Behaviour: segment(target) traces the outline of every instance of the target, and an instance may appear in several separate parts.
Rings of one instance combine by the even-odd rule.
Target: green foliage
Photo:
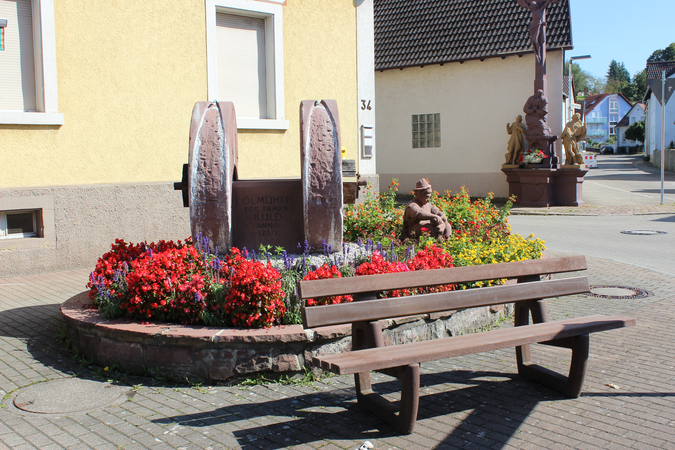
[[[596,95],[605,92],[606,83],[604,78],[590,76],[588,79],[589,85],[589,89],[590,95]]]
[[[365,239],[380,240],[385,237],[389,238],[396,237],[400,232],[402,225],[402,215],[397,205],[396,196],[398,189],[398,180],[394,179],[386,192],[377,194],[367,193],[363,203],[346,205],[343,224],[344,232],[344,241],[349,242],[355,242],[360,238]]]
[[[636,97],[629,99],[634,102],[642,101],[643,98],[647,90],[646,75],[646,69],[642,70],[634,75],[632,81],[635,85],[636,91]]]
[[[467,189],[463,187],[454,197],[449,191],[442,195],[435,191],[430,202],[443,211],[453,228],[453,235],[448,239],[422,236],[418,242],[407,240],[401,241],[399,236],[402,225],[404,206],[382,200],[376,196],[372,196],[365,207],[354,206],[348,209],[350,222],[345,221],[345,240],[355,241],[380,238],[384,248],[393,247],[399,259],[403,259],[407,248],[412,244],[417,248],[424,248],[436,243],[453,257],[455,266],[484,264],[540,258],[544,248],[543,241],[531,237],[525,238],[510,233],[508,218],[513,203],[511,198],[500,208],[494,205],[492,195],[482,199],[472,200]],[[393,180],[388,192],[383,196],[390,196],[397,190],[398,180]],[[378,220],[378,208],[387,220]],[[374,226],[379,223],[381,228]],[[484,285],[477,282],[476,286]]]
[[[615,60],[611,61],[607,74],[607,79],[604,91],[606,93],[619,93],[625,96],[629,101],[634,103],[641,100],[646,90],[646,72],[644,71],[635,75],[632,80],[623,62],[619,63]]]
[[[651,56],[646,60],[649,62],[656,62],[675,61],[675,41],[668,46],[664,49],[660,49],[653,52]]]
[[[623,62],[619,63],[615,60],[612,60],[607,73],[607,77],[608,81],[616,80],[622,83],[630,83],[630,75]]]
[[[637,141],[643,143],[645,139],[645,121],[643,120],[630,125],[627,129],[625,133],[625,138],[629,140]]]
[[[573,76],[575,90],[578,92],[589,92],[591,87],[589,80],[592,76],[588,72],[581,70],[580,66],[572,61],[572,78]],[[564,64],[564,74],[567,75],[569,74],[569,61]]]

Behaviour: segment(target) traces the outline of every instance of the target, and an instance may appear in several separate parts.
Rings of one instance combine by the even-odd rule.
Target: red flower
[[[335,278],[342,278],[342,275],[336,266],[329,266],[325,264],[315,270],[307,273],[303,280],[313,280]],[[307,299],[306,304],[310,306],[345,303],[352,302],[353,298],[348,295],[344,296],[323,297],[316,299]]]

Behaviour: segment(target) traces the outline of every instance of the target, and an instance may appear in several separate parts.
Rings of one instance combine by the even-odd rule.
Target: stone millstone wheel
[[[342,183],[342,164],[340,140],[340,125],[336,100],[327,100],[317,101],[307,100],[301,102],[300,113],[301,125],[301,154],[304,214],[304,235],[310,246],[315,249],[321,249],[324,243],[337,250],[342,243],[343,234],[342,225],[343,190]]]
[[[188,185],[182,187],[187,190],[188,203],[190,210],[191,232],[193,236],[201,235],[208,238],[212,246],[224,252],[232,246],[232,182],[237,179],[238,150],[236,116],[233,102],[197,102],[193,109],[190,131],[190,141],[188,165],[186,176]]]

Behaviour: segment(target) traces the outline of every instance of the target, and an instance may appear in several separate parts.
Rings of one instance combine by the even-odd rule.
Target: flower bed
[[[90,297],[105,319],[112,319],[124,317],[143,322],[159,322],[227,327],[257,328],[301,323],[301,308],[295,290],[298,279],[306,280],[452,267],[539,258],[543,249],[543,241],[511,234],[507,220],[511,202],[500,208],[493,206],[491,196],[474,202],[464,188],[456,195],[434,193],[431,202],[444,211],[453,227],[453,235],[447,239],[434,239],[425,235],[418,241],[399,239],[403,209],[396,201],[397,183],[395,179],[386,194],[368,196],[361,205],[348,205],[345,209],[345,241],[357,243],[353,246],[344,245],[342,254],[332,254],[331,249],[325,248],[322,258],[311,257],[306,242],[300,256],[293,256],[283,249],[273,249],[262,247],[258,253],[234,248],[224,256],[209,247],[208,239],[198,236],[185,241],[130,244],[117,239],[110,251],[99,259],[89,281]],[[384,297],[489,285],[502,280],[488,280],[461,286],[441,286],[422,289],[416,288],[380,293]],[[308,300],[306,306],[352,302],[350,295]]]

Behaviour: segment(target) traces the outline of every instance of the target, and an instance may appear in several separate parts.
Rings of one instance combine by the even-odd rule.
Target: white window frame
[[[22,238],[37,237],[38,233],[37,210],[16,210],[12,211],[0,211],[0,239],[17,239]],[[24,213],[32,213],[33,228],[33,232],[27,233],[23,233],[7,234],[7,214],[22,214]]]
[[[209,100],[227,100],[218,98],[216,16],[217,12],[265,19],[266,35],[267,79],[267,97],[268,119],[237,117],[237,129],[285,130],[289,129],[289,121],[285,120],[284,97],[283,52],[283,5],[278,3],[269,3],[251,0],[206,0],[207,65],[207,84]]]
[[[56,63],[55,29],[54,14],[54,0],[31,0],[32,6],[34,38],[34,54],[36,77],[36,98],[38,112],[32,112],[0,110],[0,124],[39,125],[64,125],[64,115],[58,112],[58,105]]]
[[[618,100],[615,100],[613,99],[609,101],[609,109],[610,113],[613,112],[617,112],[618,114],[618,107],[619,103]]]
[[[14,197],[5,195],[12,195],[13,191],[8,189],[2,189],[0,192],[0,212],[5,213],[10,213],[20,211],[35,211],[36,215],[36,236],[21,238],[14,237],[7,239],[0,239],[0,252],[7,250],[32,250],[47,251],[56,248],[56,240],[54,206],[54,200],[53,195],[21,196]]]

